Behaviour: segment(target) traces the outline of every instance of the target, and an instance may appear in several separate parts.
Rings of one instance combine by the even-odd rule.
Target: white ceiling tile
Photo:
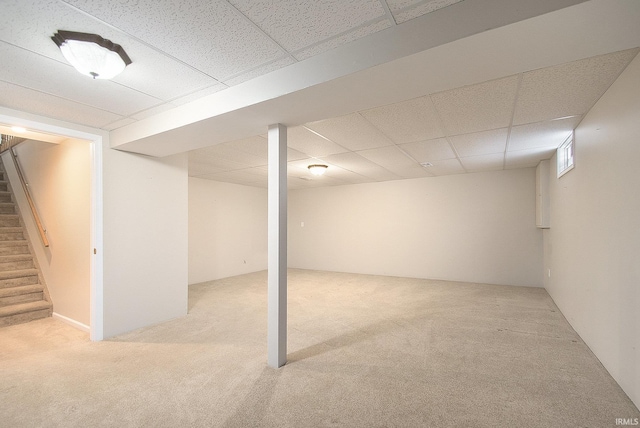
[[[210,154],[220,158],[234,162],[240,163],[247,166],[264,166],[268,164],[268,158],[259,154],[251,153],[247,150],[240,150],[236,147],[235,142],[230,142],[216,145],[212,147]]]
[[[170,101],[174,105],[179,106],[212,94],[216,93],[220,91],[228,88],[228,86],[221,83],[217,83],[208,87],[200,89],[190,93],[181,96]]]
[[[0,105],[17,110],[32,112],[31,113],[94,127],[99,128],[124,118],[122,116],[106,111],[89,106],[84,105],[45,93],[37,91],[20,86],[0,81]]]
[[[448,142],[444,137],[436,139],[404,144],[399,147],[410,155],[420,163],[437,161],[455,158],[456,156]]]
[[[262,136],[255,136],[250,138],[234,141],[227,144],[234,149],[249,154],[255,159],[257,157],[263,165],[268,165],[268,139]],[[304,159],[308,158],[308,156],[294,149],[288,148],[287,155],[287,160],[290,161]]]
[[[264,35],[236,10],[225,1],[217,0],[206,1],[196,0],[166,1],[159,8],[157,0],[137,0],[134,7],[128,3],[87,0],[65,0],[70,4],[87,13],[115,27],[140,39],[159,50],[164,51],[176,58],[219,80],[226,76],[234,75],[244,70],[248,70],[282,56],[282,50],[269,38]]]
[[[369,122],[357,113],[312,123],[305,125],[305,126],[332,141],[350,150],[355,151],[392,145],[393,143]]]
[[[223,80],[225,85],[232,86],[237,85],[244,82],[269,73],[297,62],[292,57],[287,56],[283,58],[280,58],[267,64],[262,65],[251,70]]]
[[[167,101],[219,84],[214,78],[179,61],[158,52],[132,38],[117,36],[118,43],[126,47],[126,51],[132,60],[131,64],[127,66],[124,72],[114,78],[113,81],[151,96]]]
[[[448,137],[449,141],[452,143],[460,157],[476,156],[495,153],[504,153],[506,146],[508,132],[508,128],[499,129]]]
[[[188,175],[200,177],[201,176],[209,176],[218,173],[224,172],[226,171],[222,168],[212,166],[211,163],[204,160],[195,160],[189,156],[188,163]]]
[[[364,176],[341,168],[334,165],[329,165],[327,172],[323,176],[324,176],[339,180],[344,184],[357,184],[375,181],[372,179]]]
[[[169,103],[164,103],[157,105],[144,110],[139,111],[131,116],[134,120],[141,120],[154,115],[171,109],[176,107],[176,105]]]
[[[339,166],[339,167],[355,173],[369,178],[376,181],[381,181],[397,179],[399,178],[397,175],[366,159],[356,153],[351,152],[347,153],[337,154],[322,158],[329,163]]]
[[[409,20],[462,1],[463,0],[440,0],[418,1],[396,0],[387,0],[388,3],[397,23],[400,24]]]
[[[244,186],[252,187],[256,187],[267,188],[267,183],[260,181],[257,182],[249,180],[246,180],[241,177],[231,177],[211,175],[205,176],[199,176],[195,178],[210,180],[218,182],[222,182]]]
[[[397,12],[406,9],[415,7],[418,5],[427,2],[424,0],[385,0],[391,12]]]
[[[518,79],[517,75],[501,79],[464,87],[431,95],[432,100],[442,120],[446,135],[458,135],[507,127],[510,125],[517,88]]]
[[[266,169],[256,168],[247,168],[245,169],[230,171],[225,171],[217,173],[203,175],[199,175],[198,178],[201,178],[219,181],[230,182],[238,184],[247,184],[258,183],[266,181],[268,174]]]
[[[556,151],[556,149],[542,148],[535,148],[537,149],[532,149],[516,151],[508,151],[506,154],[505,165],[505,169],[523,168],[530,167],[536,167],[541,160],[550,159]]]
[[[109,131],[114,130],[119,128],[130,124],[136,122],[136,120],[130,117],[120,119],[106,125],[102,126],[102,129]]]
[[[308,157],[307,155],[294,149],[290,148],[288,148],[287,153],[287,160],[290,161],[300,160]]]
[[[578,116],[570,118],[541,122],[525,125],[516,126],[512,127],[511,134],[509,140],[509,151],[514,151],[537,148],[557,148],[570,134],[580,121],[581,116]]]
[[[234,0],[228,0],[267,34],[275,40],[288,51],[292,52],[349,31],[368,23],[385,15],[385,11],[378,0],[333,0],[317,1],[295,0]]]
[[[190,174],[193,167],[193,173],[199,175],[215,173],[242,169],[247,168],[246,164],[239,163],[215,157],[216,156],[203,156],[199,154],[198,155],[197,150],[188,153],[188,167]]]
[[[108,25],[94,19],[88,19],[86,15],[57,0],[8,0],[3,3],[3,10],[10,10],[12,19],[3,22],[0,26],[0,39],[12,44],[66,64],[58,48],[50,38],[58,29],[71,29],[78,31],[97,34],[122,46],[133,61],[122,74],[113,79],[113,81],[142,93],[164,100],[168,100],[211,84],[215,81],[209,76],[183,63],[165,55]]]
[[[393,170],[397,175],[405,179],[431,177],[435,175],[428,170],[430,169],[417,164],[407,167],[403,168],[400,170]]]
[[[425,168],[428,172],[436,176],[455,174],[464,173],[465,171],[458,159],[449,159],[447,160],[443,160],[432,162],[432,166]]]
[[[591,108],[638,52],[638,48],[594,57],[524,73],[516,107],[513,124],[517,125],[576,115],[583,115]]]
[[[397,146],[390,146],[381,148],[359,151],[358,154],[381,166],[387,170],[402,178],[415,178],[433,176],[415,160],[411,158],[406,154]]]
[[[236,150],[246,153],[259,158],[263,161],[265,165],[268,163],[268,140],[260,136],[255,136],[248,138],[234,141],[227,143],[227,146],[231,147]]]
[[[419,164],[415,160],[406,155],[398,146],[388,146],[379,148],[360,151],[357,152],[359,155],[387,169],[394,168],[401,168]]]
[[[505,153],[495,153],[493,154],[487,154],[476,156],[464,157],[460,158],[460,161],[467,172],[477,172],[499,170],[503,170]]]
[[[293,53],[296,59],[300,61],[310,57],[335,48],[363,37],[385,29],[393,25],[388,19],[382,19],[371,24],[360,27],[355,30],[347,32],[323,42],[318,43]]]
[[[230,155],[236,159],[230,159],[226,157],[231,150],[225,147],[218,147],[222,145],[217,145],[199,149],[188,152],[188,157],[189,165],[196,164],[200,165],[200,171],[204,170],[205,166],[208,165],[219,170],[225,171],[236,170],[246,168],[251,165],[249,163],[242,161],[242,152],[237,151]]]
[[[79,74],[72,66],[0,41],[0,56],[2,63],[0,70],[0,80],[7,81],[42,92],[114,113],[123,116],[128,116],[138,111],[152,107],[158,104],[160,100],[118,84],[114,81],[95,79]]]
[[[287,129],[287,143],[288,147],[292,148],[311,157],[320,157],[332,154],[348,152],[347,149],[318,135],[302,126],[292,127]]]
[[[390,105],[380,107],[360,112],[360,114],[397,144],[428,140],[445,136],[439,124],[439,119],[435,109],[429,97],[421,97]]]
[[[313,177],[309,178],[305,177],[289,177],[287,181],[289,188],[293,188],[297,189],[302,188],[312,188],[330,186],[335,186],[349,184],[356,184],[354,183],[349,183],[342,180],[324,175],[319,177]]]
[[[255,158],[256,157],[260,158],[266,166],[269,162],[269,144],[266,137],[267,136],[257,135],[254,137],[247,138],[240,140],[232,141],[227,144],[234,149],[244,153],[247,153]],[[287,161],[291,161],[303,159],[307,159],[309,156],[296,150],[287,147]]]

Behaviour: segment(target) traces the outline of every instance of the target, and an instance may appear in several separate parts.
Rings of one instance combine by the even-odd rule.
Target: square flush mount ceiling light
[[[51,38],[61,50],[63,55],[70,64],[82,74],[93,77],[95,79],[111,79],[123,71],[131,62],[129,57],[121,46],[103,38],[100,35],[60,30]]]

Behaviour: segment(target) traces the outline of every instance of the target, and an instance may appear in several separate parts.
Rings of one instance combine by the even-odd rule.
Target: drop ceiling
[[[362,183],[529,167],[535,167],[541,160],[550,158],[587,112],[639,52],[637,48],[514,75],[491,81],[419,97],[405,101],[290,128],[288,134],[288,165],[289,187],[296,188]],[[264,135],[221,144],[189,152],[189,175],[195,177],[261,187],[267,187],[267,141]],[[315,178],[307,171],[307,165],[323,162],[329,166],[324,176]]]
[[[508,2],[500,0],[207,0],[112,2],[93,0],[2,0],[0,23],[0,106],[110,131],[120,149],[160,156],[189,149],[189,176],[266,188],[266,125],[276,120],[288,125],[289,186],[295,188],[361,183],[535,166],[542,159],[547,159],[638,52],[640,8],[635,0]],[[96,33],[124,46],[134,63],[112,81],[96,81],[80,76],[67,64],[50,36],[59,29]],[[320,162],[330,165],[324,177],[316,178],[307,173],[307,164]],[[535,7],[549,7],[550,13],[530,12],[533,18],[511,17]],[[249,102],[252,94],[271,91],[269,97]],[[457,27],[458,35],[446,40],[447,29]],[[160,123],[164,130],[150,131]],[[296,90],[282,89],[293,83]]]

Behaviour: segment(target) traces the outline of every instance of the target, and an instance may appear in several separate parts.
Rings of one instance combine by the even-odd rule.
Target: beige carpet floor
[[[51,318],[0,330],[0,427],[525,427],[614,427],[616,418],[640,418],[640,413],[573,330],[543,289],[295,270],[289,271],[289,364],[278,370],[266,367],[266,272],[262,272],[190,286],[188,316],[101,342],[89,342],[87,335]]]

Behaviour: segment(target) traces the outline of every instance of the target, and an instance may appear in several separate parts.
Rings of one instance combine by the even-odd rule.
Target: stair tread
[[[0,233],[5,232],[23,232],[23,228],[19,226],[0,226]]]
[[[46,309],[50,309],[52,307],[51,303],[43,300],[39,301],[31,302],[5,306],[0,308],[0,317],[4,317],[23,313]]]
[[[28,253],[26,254],[16,254],[4,255],[0,255],[0,263],[3,263],[17,261],[26,261],[31,260],[33,259],[32,254]]]
[[[5,279],[9,279],[25,277],[38,275],[38,269],[21,269],[19,270],[12,270],[8,271],[0,272],[0,280]]]
[[[22,240],[14,240],[4,241],[0,241],[0,247],[5,246],[25,246],[27,245],[27,241],[24,239],[20,239]]]
[[[35,285],[26,285],[0,289],[0,297],[16,296],[17,295],[34,293],[43,292],[43,286],[39,284]]]

